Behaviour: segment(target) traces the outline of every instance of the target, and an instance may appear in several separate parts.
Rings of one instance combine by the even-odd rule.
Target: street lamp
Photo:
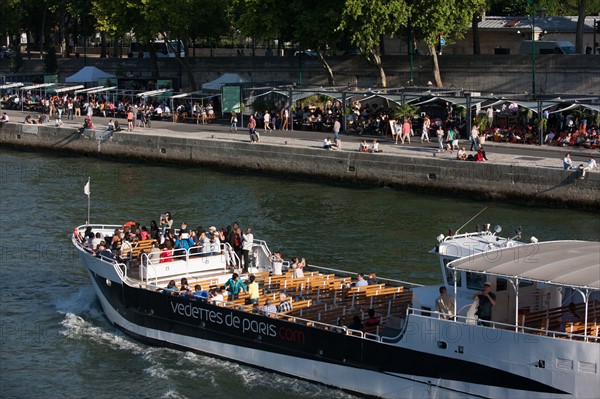
[[[536,92],[536,51],[535,28],[535,12],[536,14],[535,5],[535,0],[528,0],[528,2],[531,6],[532,20],[532,95],[535,96]]]

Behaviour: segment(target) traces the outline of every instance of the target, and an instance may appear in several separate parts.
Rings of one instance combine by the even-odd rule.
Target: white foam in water
[[[59,312],[65,314],[61,324],[64,328],[60,333],[69,339],[87,340],[111,349],[128,351],[151,364],[142,371],[153,379],[169,380],[173,377],[185,376],[187,380],[201,380],[221,391],[220,382],[223,373],[234,376],[244,388],[254,392],[258,386],[273,391],[284,391],[304,397],[350,398],[354,396],[335,389],[330,389],[319,385],[228,361],[190,352],[182,352],[167,348],[149,347],[132,339],[105,321],[103,313],[97,305],[95,293],[92,287],[82,287],[70,297],[56,301],[55,305]],[[170,399],[185,398],[171,387],[160,397]]]

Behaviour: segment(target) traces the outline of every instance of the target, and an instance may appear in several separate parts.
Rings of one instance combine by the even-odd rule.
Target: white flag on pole
[[[88,179],[88,181],[84,187],[84,194],[88,196],[90,195],[90,182]]]

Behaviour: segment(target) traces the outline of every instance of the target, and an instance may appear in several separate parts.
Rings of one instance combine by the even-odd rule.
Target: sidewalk
[[[570,151],[574,165],[586,163],[590,156],[600,157],[600,150],[591,150],[568,147],[541,146],[505,143],[486,142],[484,145],[489,163],[520,166],[539,167],[561,170],[563,156]],[[161,135],[186,138],[193,137],[223,141],[250,142],[246,128],[238,127],[238,132],[231,132],[228,124],[219,123],[207,124],[176,123],[169,121],[152,121],[152,128],[136,127],[133,132],[126,132],[126,121],[119,119],[119,123],[124,130],[115,134],[119,135],[126,134]],[[412,144],[395,144],[391,137],[349,135],[341,134],[342,151],[357,152],[360,142],[365,139],[370,145],[374,137],[378,139],[383,154],[394,154],[420,158],[433,157],[446,160],[456,160],[456,152],[438,152],[438,145],[436,141],[421,144],[419,137],[412,137]],[[261,129],[257,129],[262,140],[256,145],[270,145],[321,148],[323,139],[332,133],[309,131],[271,131],[265,134]],[[11,122],[22,122],[26,115],[39,116],[26,111],[4,110],[9,116]],[[111,118],[94,116],[93,121],[95,130],[102,130]],[[84,116],[73,120],[62,119],[64,127],[82,127]],[[460,139],[459,146],[470,149],[470,141]],[[54,126],[53,119],[46,126]]]

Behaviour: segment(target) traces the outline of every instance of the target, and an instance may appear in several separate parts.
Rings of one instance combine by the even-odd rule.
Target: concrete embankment
[[[600,173],[588,173],[585,179],[578,179],[580,172],[562,170],[559,159],[497,155],[485,163],[458,161],[452,155],[444,153],[435,154],[431,149],[409,148],[390,145],[383,148],[385,152],[376,154],[360,153],[353,148],[347,151],[326,151],[320,148],[320,143],[282,137],[264,138],[259,144],[250,144],[246,135],[223,132],[180,132],[156,129],[115,133],[113,138],[105,142],[80,136],[79,129],[71,128],[7,123],[0,127],[0,143],[5,146],[35,149],[60,153],[76,153],[118,160],[131,160],[190,165],[217,165],[230,170],[253,171],[280,176],[299,176],[317,178],[323,181],[353,183],[415,189],[421,191],[470,196],[475,198],[511,200],[545,206],[562,206],[595,209],[600,205]]]

